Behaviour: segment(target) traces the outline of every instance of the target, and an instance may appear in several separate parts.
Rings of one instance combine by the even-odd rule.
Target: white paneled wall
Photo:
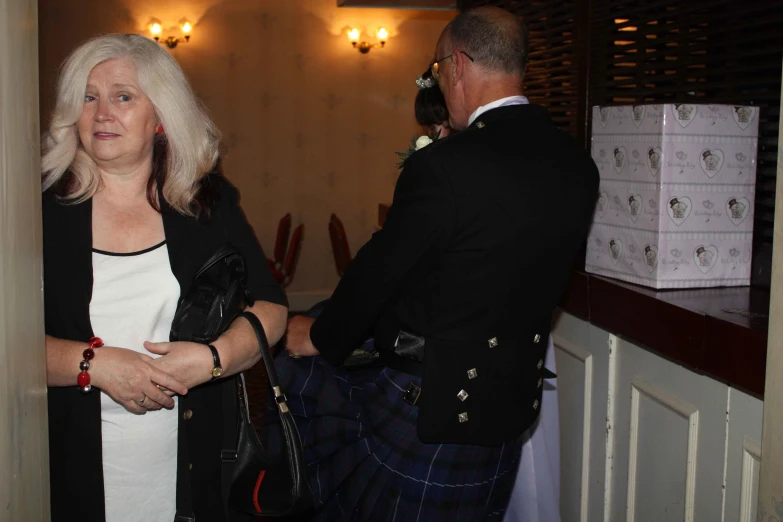
[[[565,391],[558,390],[558,404],[561,417],[571,419],[569,423],[574,430],[566,440],[561,440],[561,459],[562,467],[561,474],[569,475],[569,480],[562,482],[561,499],[565,497],[569,500],[563,503],[564,508],[561,513],[562,520],[586,522],[587,518],[590,483],[590,445],[591,441],[590,422],[592,413],[593,375],[593,357],[591,353],[578,345],[562,338],[554,338],[558,373],[558,383],[566,379],[570,383]]]
[[[41,522],[49,520],[49,484],[45,362],[42,299],[41,195],[39,153],[37,13],[37,0],[0,0],[0,522]]]
[[[763,413],[763,402],[735,389],[729,389],[728,428],[726,463],[727,470],[726,480],[725,521],[756,522],[757,518],[756,513],[759,490],[759,479],[761,452],[761,420]]]
[[[755,521],[759,478],[759,447],[763,405],[761,401],[709,378],[695,373],[577,318],[564,313],[559,316],[553,333],[557,357],[561,436],[561,515],[565,522],[631,521],[636,522],[702,521],[706,522]]]

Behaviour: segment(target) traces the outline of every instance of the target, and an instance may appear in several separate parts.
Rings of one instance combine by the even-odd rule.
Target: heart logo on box
[[[672,109],[674,114],[675,120],[684,128],[688,126],[695,118],[696,114],[696,110],[693,105],[685,104],[678,105],[674,105]]]
[[[598,197],[596,204],[596,210],[601,218],[603,216],[606,210],[608,205],[608,196],[606,192],[601,192]]]
[[[682,253],[679,249],[673,248],[675,249],[670,250],[670,254],[674,257],[676,258],[680,258],[682,254]]]
[[[667,203],[667,212],[672,221],[679,227],[684,221],[688,219],[692,209],[692,203],[689,197],[671,197]]]
[[[695,248],[693,257],[694,262],[703,275],[710,271],[717,261],[718,259],[718,250],[716,246],[712,245],[706,246],[700,245]]]
[[[620,146],[614,148],[613,153],[613,163],[618,174],[622,171],[625,165],[627,157],[627,153],[625,147]]]
[[[743,130],[747,129],[750,125],[755,117],[756,111],[756,107],[746,106],[734,106],[732,109],[732,113],[735,121],[739,127]]]
[[[639,128],[644,119],[645,111],[645,105],[641,105],[637,106],[632,106],[632,119],[636,127]]]
[[[728,200],[726,204],[727,215],[734,225],[737,226],[742,223],[749,212],[750,207],[750,203],[748,199],[744,197],[738,198],[733,197]]]
[[[721,170],[724,162],[724,154],[722,150],[718,149],[705,149],[700,153],[699,161],[702,169],[707,176],[711,178]]]
[[[613,264],[616,265],[618,264],[622,256],[623,250],[623,244],[621,240],[612,238],[609,242],[609,253]]]
[[[604,128],[607,126],[609,119],[611,109],[608,107],[599,107],[599,119],[600,125]]]
[[[631,194],[628,199],[628,208],[629,214],[631,221],[635,223],[641,213],[642,207],[642,197],[638,194]]]
[[[660,147],[650,147],[647,152],[646,164],[651,174],[654,178],[659,174],[662,163],[663,157],[662,151]]]
[[[654,271],[657,266],[658,258],[658,247],[654,245],[647,244],[644,249],[645,265],[650,273]]]

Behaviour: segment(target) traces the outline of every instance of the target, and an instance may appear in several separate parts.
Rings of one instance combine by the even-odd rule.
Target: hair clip
[[[432,77],[422,78],[424,77],[420,77],[416,79],[416,84],[420,90],[421,89],[431,88],[437,85],[437,81]]]

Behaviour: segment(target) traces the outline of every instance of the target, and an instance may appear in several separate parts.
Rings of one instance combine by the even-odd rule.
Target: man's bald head
[[[496,7],[484,6],[468,10],[460,14],[447,26],[442,36],[443,43],[450,47],[467,53],[476,63],[489,72],[502,73],[523,77],[527,63],[529,42],[527,29],[522,20],[505,10]]]

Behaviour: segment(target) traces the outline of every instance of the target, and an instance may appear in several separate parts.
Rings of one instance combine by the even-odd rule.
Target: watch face
[[[219,377],[222,375],[223,371],[224,370],[220,367],[215,367],[212,371],[212,376],[215,378]]]

